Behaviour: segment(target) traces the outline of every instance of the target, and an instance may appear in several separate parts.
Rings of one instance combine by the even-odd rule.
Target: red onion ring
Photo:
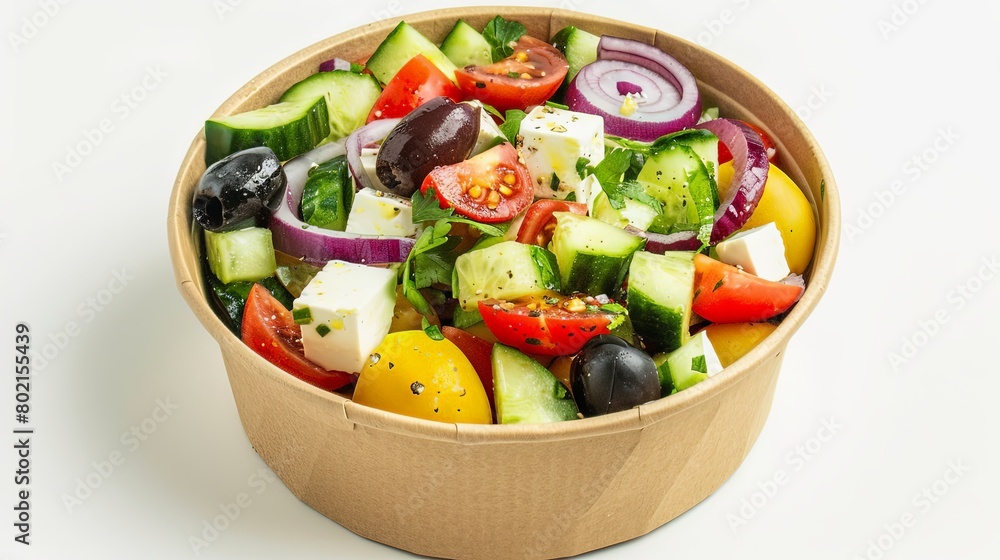
[[[347,137],[346,146],[347,163],[352,176],[359,187],[364,188],[372,188],[382,191],[386,190],[374,184],[364,169],[361,160],[361,152],[363,148],[373,145],[384,140],[389,133],[401,119],[400,118],[376,120],[356,130]]]
[[[338,70],[350,71],[352,66],[350,62],[344,59],[334,58],[333,59],[325,61],[319,65],[319,71],[324,72]]]
[[[656,47],[638,41],[603,35],[598,46],[598,60],[583,67],[568,87],[565,101],[571,110],[598,115],[604,117],[606,133],[634,140],[652,141],[661,136],[695,125],[701,114],[700,96],[694,75],[678,61]],[[621,110],[627,94],[634,94],[642,92],[631,115],[623,115]]]
[[[742,121],[722,118],[705,122],[694,127],[712,131],[733,155],[734,175],[726,198],[715,213],[710,245],[714,245],[727,238],[745,225],[762,197],[769,170],[767,154],[759,135]],[[687,231],[666,235],[637,230],[631,232],[647,239],[645,250],[658,253],[675,250],[686,251],[697,250],[702,246],[695,231]]]
[[[344,142],[340,141],[320,146],[287,162],[284,166],[287,183],[283,201],[272,214],[269,224],[275,249],[315,265],[322,266],[329,260],[341,260],[361,264],[375,264],[401,262],[405,261],[414,244],[414,239],[404,237],[364,235],[328,230],[306,224],[299,218],[299,207],[308,172],[314,166],[346,153]]]

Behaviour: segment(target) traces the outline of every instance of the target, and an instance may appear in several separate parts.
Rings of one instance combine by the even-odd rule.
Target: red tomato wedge
[[[516,242],[537,245],[543,247],[547,247],[552,238],[552,234],[557,222],[553,216],[553,212],[570,212],[581,215],[587,215],[587,205],[579,202],[569,202],[561,200],[543,199],[532,203],[529,207],[517,232]]]
[[[456,345],[466,357],[476,371],[486,391],[493,413],[495,418],[495,399],[493,389],[493,376],[491,356],[493,344],[471,334],[461,329],[449,326],[442,326],[441,330],[444,337]]]
[[[502,112],[512,109],[525,109],[530,106],[542,104],[554,94],[562,83],[568,71],[568,63],[560,51],[546,42],[526,35],[517,41],[512,55],[500,61],[484,66],[470,66],[456,71],[456,80],[465,95],[491,105]]]
[[[447,76],[422,54],[418,54],[408,61],[386,85],[369,114],[366,123],[381,119],[400,118],[410,113],[413,109],[434,98],[444,96],[458,103],[464,99],[463,93]]]
[[[512,219],[530,204],[533,198],[533,187],[527,168],[519,160],[517,152],[511,144],[503,143],[460,163],[434,168],[424,180],[420,190],[424,195],[432,187],[442,208],[453,207],[457,213],[481,222],[502,222]]]
[[[547,356],[569,355],[578,352],[588,340],[600,334],[609,334],[611,324],[618,317],[617,313],[603,311],[592,305],[588,306],[580,297],[567,297],[554,292],[545,295],[520,298],[514,301],[491,300],[479,301],[478,307],[486,325],[502,344],[514,347],[526,353]]]
[[[774,142],[766,132],[758,126],[745,121],[741,121],[755,131],[760,136],[769,161],[773,160],[776,154],[776,147]],[[733,159],[731,152],[721,141],[718,145],[718,156],[719,164],[725,163]]]
[[[325,370],[305,357],[301,339],[301,329],[294,321],[291,313],[260,284],[255,284],[250,291],[244,310],[242,322],[242,340],[253,350],[276,366],[296,377],[321,389],[333,391],[355,381],[355,376],[345,372]]]
[[[787,311],[799,298],[804,290],[802,286],[765,280],[702,254],[696,254],[694,258],[695,270],[695,288],[692,310],[701,317],[716,323],[760,322]]]

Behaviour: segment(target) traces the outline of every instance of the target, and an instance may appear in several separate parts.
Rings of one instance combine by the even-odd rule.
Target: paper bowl
[[[686,391],[628,411],[601,417],[547,425],[461,425],[430,422],[373,409],[302,383],[256,355],[228,330],[209,306],[198,257],[198,232],[191,219],[192,192],[204,167],[204,139],[199,133],[181,165],[171,197],[168,219],[170,247],[178,289],[206,329],[219,342],[240,418],[250,443],[290,490],[305,503],[358,535],[418,554],[450,558],[548,558],[574,555],[638,537],[670,521],[710,495],[740,466],[761,431],[769,412],[785,346],[818,302],[829,282],[837,251],[840,222],[838,194],[831,171],[813,137],[791,109],[761,83],[730,62],[694,44],[648,28],[569,11],[512,7],[431,11],[402,18],[431,38],[440,41],[459,17],[480,28],[497,13],[526,24],[531,35],[547,38],[566,25],[646,41],[675,56],[697,76],[706,106],[720,106],[720,114],[759,122],[776,139],[781,165],[816,205],[818,229],[815,254],[804,297],[770,336],[725,371]],[[316,71],[320,62],[335,56],[357,61],[371,52],[400,19],[391,19],[343,33],[308,47],[270,67],[230,97],[215,114],[224,116],[274,103],[287,87]],[[193,115],[192,124],[206,116]]]

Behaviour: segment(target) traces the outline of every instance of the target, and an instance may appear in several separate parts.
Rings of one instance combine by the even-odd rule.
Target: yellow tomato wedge
[[[740,232],[774,221],[784,240],[786,260],[791,273],[802,274],[810,263],[814,248],[816,233],[816,223],[812,207],[806,197],[794,182],[781,170],[771,164],[769,170],[762,197],[757,207]],[[733,175],[733,166],[732,161],[719,165],[717,178],[720,198],[725,200]]]
[[[474,368],[458,347],[447,339],[435,341],[420,329],[387,334],[383,341],[373,352],[360,373],[353,398],[357,403],[413,417],[437,421],[487,424],[492,423],[492,414],[485,390]]]

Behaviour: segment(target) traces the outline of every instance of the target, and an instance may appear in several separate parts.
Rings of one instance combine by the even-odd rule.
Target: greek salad
[[[365,61],[329,60],[267,107],[205,121],[205,170],[192,199],[193,218],[204,232],[204,279],[220,319],[255,352],[298,379],[373,407],[429,420],[475,423],[545,423],[618,412],[682,391],[720,372],[766,336],[802,295],[817,230],[812,207],[799,188],[771,160],[780,157],[770,136],[754,124],[720,116],[703,104],[694,75],[670,54],[644,43],[567,26],[552,38],[532,37],[522,24],[497,16],[481,30],[460,19],[439,46],[402,21]]]

